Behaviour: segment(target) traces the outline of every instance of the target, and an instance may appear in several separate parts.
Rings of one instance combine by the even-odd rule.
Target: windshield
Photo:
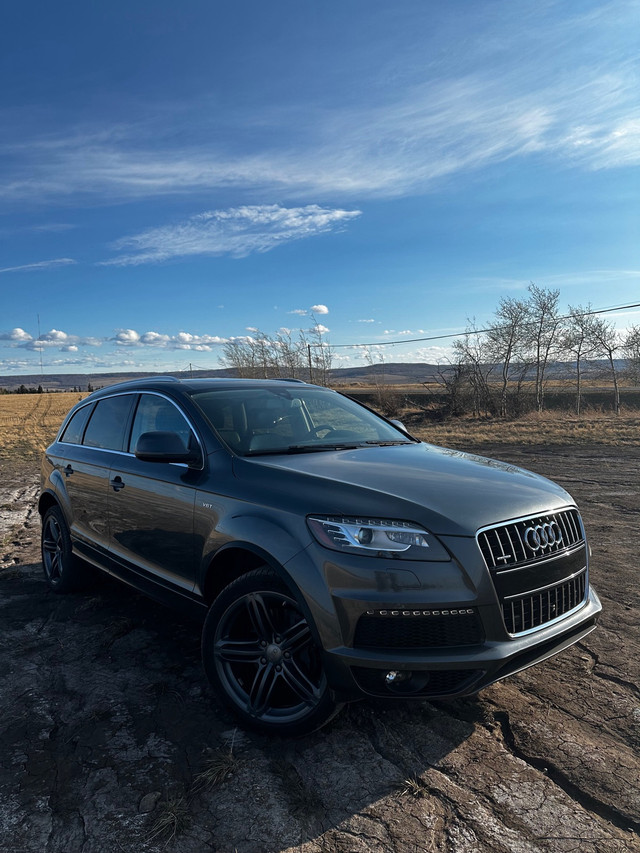
[[[192,397],[223,441],[236,452],[242,455],[258,455],[272,453],[308,452],[383,444],[409,444],[413,441],[401,431],[357,403],[329,389],[301,385],[294,388],[272,387],[255,387],[197,392]]]

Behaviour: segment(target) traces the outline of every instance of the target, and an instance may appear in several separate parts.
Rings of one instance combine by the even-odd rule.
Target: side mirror
[[[401,421],[396,419],[390,419],[390,422],[403,431],[408,434],[408,430],[407,429]]]
[[[186,448],[182,439],[177,433],[168,431],[153,431],[140,434],[134,452],[136,457],[142,461],[172,463],[192,463],[199,460],[198,453]]]

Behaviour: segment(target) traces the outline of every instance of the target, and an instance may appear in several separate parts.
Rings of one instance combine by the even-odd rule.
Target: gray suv
[[[245,725],[265,732],[297,735],[314,730],[330,719],[345,701],[367,696],[429,699],[467,695],[567,648],[593,631],[601,605],[588,580],[588,548],[580,515],[570,496],[556,484],[517,467],[419,442],[401,427],[335,391],[298,381],[155,378],[123,383],[93,393],[73,408],[43,458],[41,499],[43,568],[49,587],[58,594],[74,590],[87,578],[87,562],[157,599],[190,608],[203,615],[202,656],[209,682]]]

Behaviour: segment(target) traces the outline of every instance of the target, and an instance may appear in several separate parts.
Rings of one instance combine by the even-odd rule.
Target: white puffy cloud
[[[328,314],[329,310],[326,305],[322,304],[312,305],[310,310],[315,314],[324,315]]]
[[[26,342],[32,340],[32,336],[21,328],[17,327],[8,332],[0,333],[0,340],[16,342]]]
[[[150,229],[117,241],[113,247],[118,251],[129,249],[134,251],[103,262],[102,265],[126,266],[165,261],[175,257],[228,255],[239,258],[255,253],[265,253],[282,244],[339,229],[362,213],[358,210],[327,209],[314,204],[302,207],[288,208],[273,204],[209,211],[195,215],[182,222]]]
[[[85,337],[67,333],[61,330],[53,329],[40,335],[36,340],[21,329],[14,329],[12,333],[13,337],[0,338],[15,341],[12,345],[38,352],[55,349],[65,352],[76,352],[80,346],[100,347],[104,343],[104,339],[89,336]]]
[[[152,331],[148,331],[141,334],[137,331],[132,329],[119,329],[112,339],[120,347],[154,348],[169,350],[182,350],[211,351],[214,346],[227,343],[228,339],[217,335],[198,335],[187,332],[181,331],[174,335]]]
[[[152,331],[148,331],[139,337],[139,342],[145,345],[152,346],[164,346],[171,338],[167,335]]]
[[[140,344],[140,336],[137,331],[130,329],[121,329],[117,330],[113,340],[114,340],[116,344],[124,346],[134,346]]]
[[[317,324],[310,330],[313,332],[321,334],[325,334],[329,332],[331,330],[330,329],[322,324]]]

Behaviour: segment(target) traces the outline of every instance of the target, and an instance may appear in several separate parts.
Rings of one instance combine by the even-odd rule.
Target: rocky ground
[[[599,627],[586,641],[548,662],[490,688],[475,699],[435,704],[353,704],[320,733],[292,742],[242,734],[206,686],[199,659],[199,626],[111,581],[99,579],[83,594],[57,597],[45,588],[41,575],[34,467],[4,463],[0,497],[0,849],[5,853],[87,853],[157,851],[244,853],[306,853],[402,851],[615,853],[640,850],[640,612],[638,539],[640,451],[593,445],[590,449],[492,447],[491,454],[555,478],[571,491],[581,507],[593,549],[592,578],[605,606]]]

